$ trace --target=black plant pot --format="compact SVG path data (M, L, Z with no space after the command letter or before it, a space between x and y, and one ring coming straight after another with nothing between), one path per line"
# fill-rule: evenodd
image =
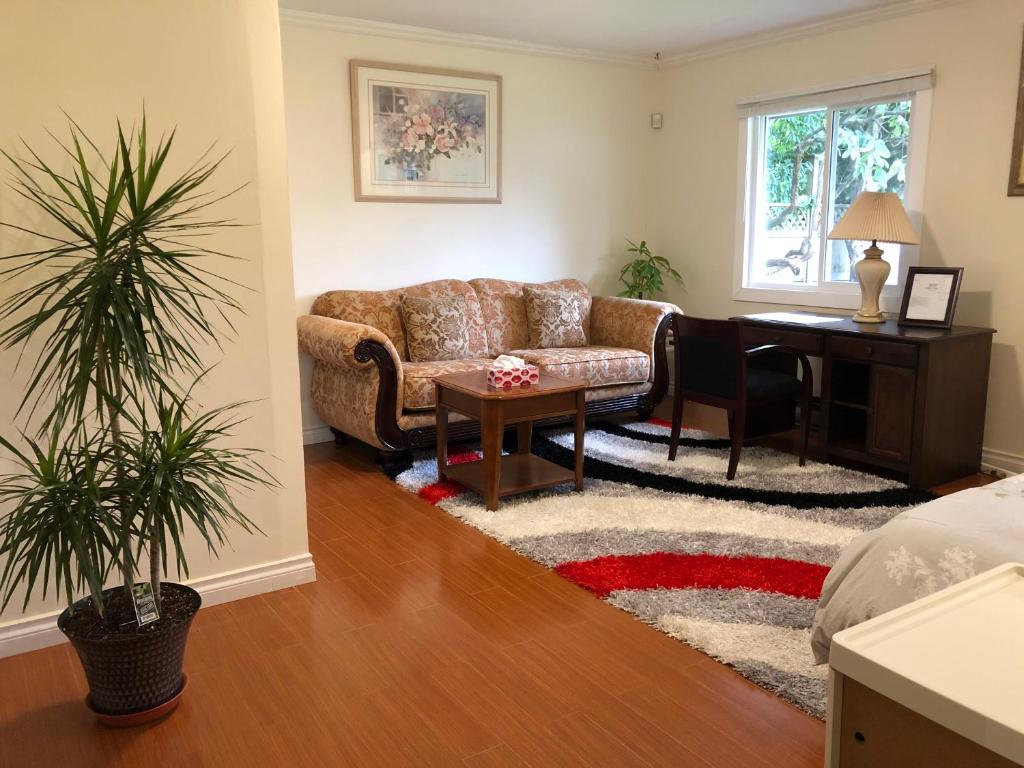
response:
M163 716L173 708L184 687L183 658L191 623L201 604L201 597L195 590L181 584L163 583L161 589L163 594L179 593L186 607L179 616L162 618L150 627L141 629L138 633L113 633L97 636L78 636L69 623L72 614L66 608L58 618L58 626L69 639L81 660L90 690L87 704L103 722L118 725L135 725L154 718L145 715ZM89 597L75 603L75 611L94 611ZM123 592L122 586L103 591L104 599L117 592Z

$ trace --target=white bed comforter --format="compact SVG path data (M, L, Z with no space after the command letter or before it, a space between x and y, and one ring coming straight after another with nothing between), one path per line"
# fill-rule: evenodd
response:
M937 499L902 513L880 528L861 534L845 547L826 579L813 624L812 647L817 663L827 663L832 634L1007 562L1024 562L1024 475L1018 475L981 488L970 489Z

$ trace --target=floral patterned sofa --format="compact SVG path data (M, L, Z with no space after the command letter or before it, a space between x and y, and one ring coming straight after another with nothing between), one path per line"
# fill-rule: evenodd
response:
M577 280L559 280L542 286L583 293L591 308L583 323L589 346L570 348L526 349L529 337L522 283L493 279L476 279L469 281L441 280L388 291L335 290L317 297L309 314L298 319L299 349L315 358L311 394L316 411L338 436L349 435L388 452L432 444L435 438L433 377L454 372L486 370L491 359L500 354L515 354L551 373L586 379L590 385L586 394L588 415L634 410L645 419L665 395L669 379L664 343L672 312L680 310L672 304L613 297L591 297L585 285ZM469 359L410 363L400 311L401 295L437 298L461 293L467 300L470 330L470 355ZM452 438L472 437L479 426L452 413L449 431Z

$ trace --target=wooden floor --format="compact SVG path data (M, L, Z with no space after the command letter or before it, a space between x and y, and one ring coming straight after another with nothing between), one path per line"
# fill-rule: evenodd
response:
M746 681L728 668L641 623L393 485L379 473L366 447L322 445L306 448L310 543L320 576L316 583L204 609L197 615L185 662L190 681L181 709L165 721L128 732L98 727L81 703L87 688L73 651L66 645L0 660L0 766L407 766L752 766L821 766L824 741L823 724Z

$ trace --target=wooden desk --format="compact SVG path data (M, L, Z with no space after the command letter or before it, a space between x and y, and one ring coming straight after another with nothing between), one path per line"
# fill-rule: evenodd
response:
M751 346L774 343L789 345L805 353L822 358L819 447L825 461L851 462L896 473L916 488L927 488L970 475L980 469L993 329L957 326L949 330L901 327L893 319L877 325L859 324L844 316L828 322L813 322L821 313L793 312L789 321L762 315L748 315L737 318L744 324L744 340Z

